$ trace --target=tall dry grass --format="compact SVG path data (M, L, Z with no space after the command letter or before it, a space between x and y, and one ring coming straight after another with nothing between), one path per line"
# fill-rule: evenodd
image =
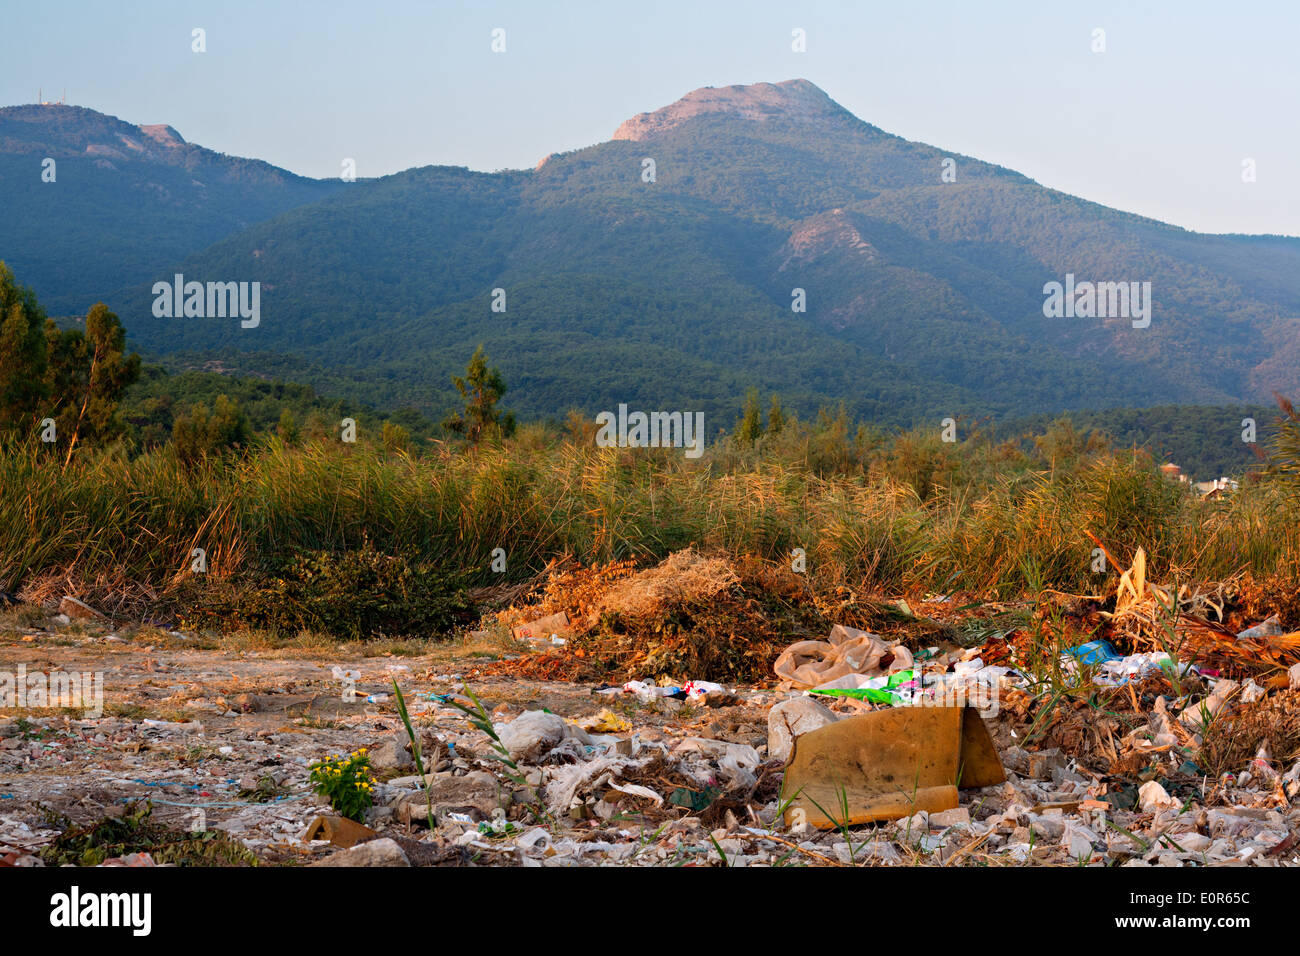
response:
M1234 497L1204 502L1163 478L1142 455L1102 453L1084 456L1068 468L1043 468L1026 461L1002 462L987 449L955 447L934 452L921 480L891 468L887 449L870 465L835 473L799 457L735 456L721 449L693 462L670 450L605 449L534 439L467 452L442 451L418 459L365 446L320 443L292 450L274 441L237 460L212 459L186 468L166 449L131 458L116 452L82 456L68 465L38 446L0 447L0 588L14 590L53 578L86 589L134 586L156 594L195 582L189 571L192 548L204 548L211 578L236 580L261 574L280 557L302 551L345 551L362 545L459 570L471 569L480 583L500 582L489 568L496 547L507 552L507 579L523 578L563 553L586 561L657 560L685 546L785 560L793 548L804 548L812 576L890 591L965 590L1006 597L1043 585L1074 592L1096 591L1105 580L1093 572L1093 535L1121 560L1143 546L1155 576L1217 581L1239 571L1288 574L1300 581L1300 509L1284 477L1247 484Z

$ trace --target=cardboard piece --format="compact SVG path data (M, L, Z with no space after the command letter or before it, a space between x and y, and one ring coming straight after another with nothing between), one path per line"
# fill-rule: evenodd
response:
M822 829L907 817L919 811L938 812L958 807L958 787L982 787L1002 783L1006 777L989 733L977 711L969 707L937 707L913 706L878 711L837 721L797 738L785 771L781 800L790 802L784 818L788 826L802 821Z

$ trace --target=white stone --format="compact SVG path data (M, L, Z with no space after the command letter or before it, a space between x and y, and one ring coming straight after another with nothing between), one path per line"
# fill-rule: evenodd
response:
M768 717L768 757L773 760L788 760L795 738L836 721L838 717L819 702L809 696L793 698L779 703L770 710Z

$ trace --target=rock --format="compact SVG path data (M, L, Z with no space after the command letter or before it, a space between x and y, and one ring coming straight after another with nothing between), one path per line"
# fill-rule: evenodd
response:
M105 616L85 603L71 596L65 595L60 602L59 609L60 613L67 616L71 620L93 620L100 621L105 620Z
M1051 778L1053 770L1064 770L1068 762L1058 747L1036 752L1029 752L1014 746L1003 751L1001 757L1004 767L1028 778L1045 780Z
M971 826L969 810L963 807L956 808L931 814L929 821L931 827L942 828L953 826Z
M512 796L491 773L478 771L460 776L448 772L430 775L430 793L436 819L448 813L464 813L479 819L490 819L496 810L508 808L512 802ZM427 821L428 806L425 794L422 790L403 793L392 802L397 819L404 823L418 823Z
M832 848L834 856L842 863L849 864L856 862L861 863L868 860L874 860L885 863L898 863L902 858L892 843L882 842L873 842L852 847L855 852L851 857L849 844L844 842L837 842Z
M1144 812L1155 812L1180 806L1179 802L1169 795L1162 785L1156 781L1152 780L1145 783L1139 788L1139 804Z
M339 851L324 859L311 864L314 867L410 867L410 861L399 845L394 840L387 838L379 838Z
M409 767L414 768L415 762L408 749L409 740L404 732L397 732L369 751L370 767L377 770L402 769Z
M1086 827L1073 821L1067 821L1064 826L1064 830L1061 840L1061 845L1065 847L1071 859L1089 859L1095 850L1093 845L1097 840L1096 834Z
M512 758L517 761L535 759L545 754L566 739L574 739L585 746L592 743L590 736L580 728L570 724L558 715L539 710L526 712L508 723L496 728L498 736Z
M1211 844L1211 838L1203 834L1195 832L1187 832L1168 835L1168 839L1184 851L1188 853L1201 853L1207 850Z
M770 710L768 718L768 757L774 760L788 760L795 738L836 721L838 717L819 702L810 697L797 697L779 703Z
M1062 816L1059 812L1040 815L1031 814L1030 828L1043 842L1055 842L1063 839L1065 832L1065 823Z
M387 781L387 786L394 790L407 790L421 788L426 781L431 785L437 780L437 774L430 773L423 776L416 774L395 778Z
M930 815L927 811L922 810L911 816L898 820L898 831L900 838L906 839L909 835L914 842L919 834L929 833Z

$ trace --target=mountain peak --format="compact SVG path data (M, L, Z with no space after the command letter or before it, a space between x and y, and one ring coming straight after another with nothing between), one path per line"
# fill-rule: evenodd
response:
M613 135L614 140L640 141L670 130L695 117L712 114L724 114L760 122L776 119L800 121L826 121L849 114L817 86L806 79L793 79L778 83L761 83L696 89L670 105L653 112L639 114L623 122Z
M185 141L178 131L169 125L163 124L143 125L139 126L140 131L159 145L173 147L186 145Z

